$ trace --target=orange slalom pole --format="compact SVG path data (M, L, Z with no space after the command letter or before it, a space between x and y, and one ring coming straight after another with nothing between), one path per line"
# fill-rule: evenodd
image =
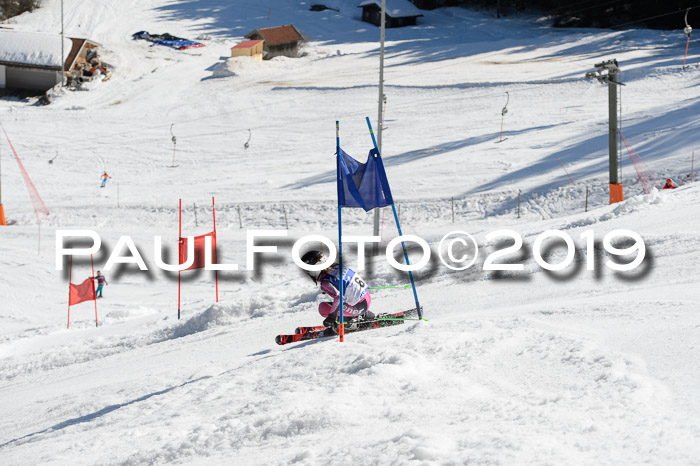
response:
M684 58L683 67L684 69L686 65L686 61L688 49L690 39L690 35L688 35L687 41Z
M6 221L3 204L0 204L0 226L7 226Z
M182 271L178 270L178 320L180 319L181 309L181 272ZM179 201L179 225L178 248L178 259L180 255L181 243L182 239L181 234L181 219L182 215L181 210L181 198Z
M214 239L216 242L216 231L215 208L215 199L216 198L212 197L213 217ZM219 300L218 279L218 272L219 271L215 270L216 296L216 301L218 304ZM218 248L215 242L214 251L214 262L218 264L218 257L217 250Z
M96 301L95 282L94 264L93 260L93 256L91 253L91 262L92 272L93 282L92 280L93 286L93 298L95 310L96 327L98 327L98 318Z
M70 321L70 294L72 278L72 254L70 257L69 278L69 291L68 310L68 314L67 329L69 329Z

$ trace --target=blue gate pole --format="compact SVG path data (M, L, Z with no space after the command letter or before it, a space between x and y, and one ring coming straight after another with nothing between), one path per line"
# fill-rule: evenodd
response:
M336 133L337 177L338 211L338 227L339 249L338 255L339 261L338 270L340 302L339 305L339 336L340 342L344 342L344 309L343 296L344 292L343 287L342 247L342 216L341 191L343 188L340 157L341 157L341 151L339 141L339 121L336 121Z
M408 270L409 275L413 292L416 305L416 309L419 319L422 319L422 312L417 295L417 292L412 271ZM365 117L373 143L379 157L381 157L377 143L374 135L369 117ZM391 204L399 236L403 236L402 233L396 208L394 203ZM410 263L405 244L405 242L401 242L405 259L407 266L410 266Z

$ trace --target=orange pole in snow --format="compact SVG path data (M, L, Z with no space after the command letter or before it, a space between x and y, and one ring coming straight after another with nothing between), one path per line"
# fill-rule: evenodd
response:
M215 208L215 199L216 198L212 197L213 217L214 239L216 242L216 231ZM218 272L219 271L215 270L216 293L216 302L218 303L219 299L218 284ZM215 242L214 255L214 262L218 264L218 260L217 247Z
M181 271L178 271L178 320L180 319L181 309ZM179 201L179 226L178 255L178 259L179 257L182 239L181 232L181 198Z
M69 329L70 321L70 296L72 277L72 254L70 257L69 278L69 293L68 308L68 312L67 329Z
M95 284L95 276L94 267L93 256L91 253L91 263L92 271L93 283L93 298L95 310L96 327L98 327L98 318L96 301Z

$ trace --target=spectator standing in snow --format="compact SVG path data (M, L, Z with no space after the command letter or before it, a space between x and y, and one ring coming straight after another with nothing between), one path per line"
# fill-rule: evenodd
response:
M110 177L109 176L105 171L102 176L102 182L100 187L103 188L105 187L107 181Z
M664 189L674 189L677 187L673 184L673 180L670 178L669 177L666 181L666 183L663 188Z
M96 290L96 297L102 297L102 294L103 286L108 284L104 275L103 276L99 270L97 274L96 278L98 286Z

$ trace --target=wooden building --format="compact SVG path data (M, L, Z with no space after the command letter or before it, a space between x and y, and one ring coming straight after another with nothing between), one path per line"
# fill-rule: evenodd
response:
M267 60L277 56L283 56L295 58L299 55L299 45L304 39L300 32L291 24L282 26L257 29L246 35L245 38L253 40L263 40L263 59Z
M74 83L79 77L84 76L91 72L97 64L104 73L109 77L110 72L107 71L99 65L100 61L97 55L97 51L101 44L87 39L77 38L70 38L72 45L71 51L65 61L65 66L67 81L69 85Z
M417 24L417 18L423 16L417 8L407 0L386 0L385 23L385 28L390 28L408 26ZM370 23L380 27L381 19L381 0L366 0L359 5L362 10L362 21Z
M78 66L81 61L85 63L89 51L100 45L85 39L65 38L63 44L64 62L61 56L61 35L16 31L0 31L0 88L32 90L45 92L62 82L63 70L69 76L72 69Z
M262 61L263 57L263 50L264 40L247 40L241 42L235 46L231 48L231 57L237 57L242 56L253 57L258 61Z

